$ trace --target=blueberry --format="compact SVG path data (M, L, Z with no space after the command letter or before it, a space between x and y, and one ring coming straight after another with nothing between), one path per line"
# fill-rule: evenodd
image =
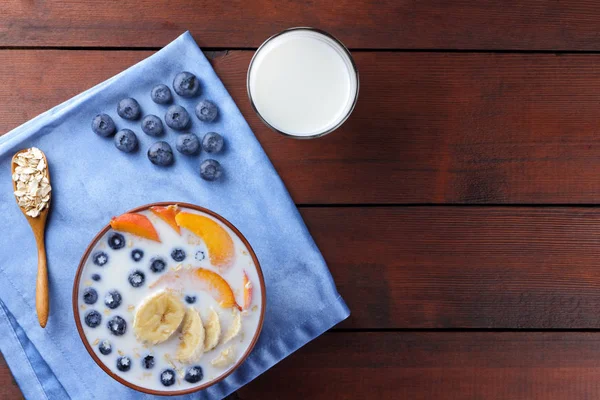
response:
M150 136L157 137L162 135L164 131L164 127L160 118L154 115L146 115L142 120L141 124L143 132Z
M161 166L167 166L173 164L174 159L172 149L168 143L163 141L159 141L151 145L148 151L147 155L149 159L153 164Z
M95 310L91 310L86 314L84 319L87 326L88 325L90 328L94 328L101 324L102 318L101 314L97 311Z
M190 124L190 117L186 109L181 106L177 105L171 105L167 110L165 117L165 123L173 129L178 130L183 130L187 128Z
M83 294L83 299L84 303L91 305L96 303L97 299L98 299L98 295L96 290L90 287L88 287L84 289Z
M216 105L212 101L206 100L201 100L195 108L195 113L197 117L200 121L207 122L211 122L215 120L218 114L218 109Z
M115 316L109 320L107 324L107 326L111 333L117 336L121 336L125 334L126 332L127 326L126 322L122 317L118 316Z
M185 300L188 304L192 304L196 302L197 298L198 297L194 296L187 295L185 296Z
M188 134L183 134L178 136L176 143L176 149L181 153L185 155L193 155L197 153L200 148L200 143L199 139L195 134L191 133L186 133Z
M128 279L131 286L135 288L139 287L143 285L145 281L145 276L143 272L138 270L134 270L129 276Z
M128 129L123 129L118 131L114 138L116 148L124 152L128 153L134 151L138 145L138 141L137 137L134 132Z
M93 261L94 264L98 266L103 266L107 263L109 259L108 255L104 252L103 251L99 251L94 253L92 257Z
M163 84L159 84L154 86L151 92L151 97L154 102L158 104L169 104L172 100L172 95L170 90L168 86Z
M138 262L143 258L144 254L144 253L142 250L138 249L134 249L131 253L131 255L132 259L136 262Z
M104 340L99 344L98 348L101 354L106 355L110 354L112 351L112 347L109 341L108 340Z
M159 273L163 271L164 270L166 266L166 262L160 257L155 257L151 259L150 267L151 271L155 273Z
M136 120L140 117L141 113L140 105L135 99L131 98L126 98L119 101L118 105L117 110L118 115L123 118L129 120Z
M200 168L200 176L205 180L210 181L218 180L222 173L222 169L220 163L217 161L212 159L208 159L201 163Z
M215 132L208 132L204 137L202 141L202 146L205 151L209 153L217 153L221 151L223 147L224 143L223 137L219 134Z
M196 383L202 380L203 378L203 371L201 367L199 366L193 366L188 369L187 370L185 374L185 380L190 383Z
M118 357L116 364L118 370L124 372L126 372L130 370L131 366L131 360L128 356Z
M107 137L115 133L116 129L115 123L109 115L103 113L95 116L92 121L92 130L98 135L103 137Z
M99 281L101 280L101 276L98 274L93 274L91 277L91 279L95 281Z
M105 305L111 309L115 309L116 308L120 305L122 301L122 297L120 293L119 292L115 290L110 290L105 296L104 301Z
M160 374L160 378L161 382L164 386L170 386L174 384L176 378L175 371L171 369L166 369Z
M108 239L108 243L109 247L115 250L117 250L123 248L126 244L124 236L122 234L115 232L114 232L109 235Z
M200 87L200 83L197 77L193 74L184 70L176 75L173 81L173 88L177 94L183 97L192 97L198 94Z
M180 248L176 248L171 251L171 256L175 261L179 262L183 261L186 257L186 254L184 250Z
M201 261L205 259L206 257L204 251L203 251L200 250L195 253L195 258L197 261Z
M151 369L154 367L155 363L155 361L154 356L150 355L146 355L142 360L142 364L143 368L147 369Z

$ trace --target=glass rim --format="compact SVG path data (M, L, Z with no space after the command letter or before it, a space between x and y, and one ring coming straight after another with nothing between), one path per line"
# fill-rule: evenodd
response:
M254 111L262 122L274 131L284 136L302 140L318 138L326 135L338 129L349 117L352 113L357 103L360 88L359 73L355 62L349 50L342 42L332 35L327 32L317 28L309 27L293 27L284 30L271 36L260 45L255 52L249 64L246 81L247 93L250 103ZM269 123L261 114L258 110L252 96L250 86L250 76L255 59L263 47L274 39L285 34L295 31L303 31L301 30L315 32L327 37L340 46L341 50L345 53L350 61L356 80L356 90L350 107L346 113L335 125L324 131L309 135L295 135L279 130Z

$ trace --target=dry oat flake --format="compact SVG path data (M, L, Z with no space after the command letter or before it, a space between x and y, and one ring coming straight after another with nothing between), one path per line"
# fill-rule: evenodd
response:
M32 147L20 153L15 157L14 162L16 164L12 179L15 183L16 189L14 192L18 205L23 208L28 216L34 217L38 217L41 211L49 205L51 186L48 177L48 169L43 154L38 148Z

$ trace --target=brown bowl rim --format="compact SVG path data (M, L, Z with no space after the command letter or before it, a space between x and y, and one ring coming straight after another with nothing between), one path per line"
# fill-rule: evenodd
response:
M98 358L84 334L80 318L78 303L79 291L79 285L85 262L88 258L93 247L107 231L111 228L109 223L95 236L87 247L81 259L74 279L72 299L73 312L78 333L80 338L89 354L99 367L111 377L120 383L130 388L147 394L163 396L173 396L184 395L194 393L214 385L220 382L231 374L243 364L253 349L259 337L262 330L266 305L266 293L263 273L258 259L253 249L247 239L233 224L223 217L215 212L200 206L188 203L180 202L156 202L137 207L126 212L130 213L144 211L153 206L162 206L175 205L188 208L205 213L219 220L231 229L241 240L247 248L255 264L259 280L261 291L261 312L257 329L249 346L243 355L232 368L215 380L199 386L184 390L174 391L160 391L144 388L133 384L123 379L114 373Z

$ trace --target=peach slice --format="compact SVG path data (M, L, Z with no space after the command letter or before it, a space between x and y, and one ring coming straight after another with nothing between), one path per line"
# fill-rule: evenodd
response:
M227 281L218 274L212 271L202 268L197 268L194 272L195 276L202 282L207 285L207 290L215 300L219 303L221 307L226 308L235 307L239 309L241 308L237 305L233 291Z
M210 259L213 264L220 268L226 268L230 266L234 257L234 244L232 238L228 233L220 224L205 216L186 212L179 212L175 217L177 224L181 227L189 230L196 235L203 239L208 249Z
M169 225L179 234L181 234L181 230L175 219L176 215L179 211L178 205L170 205L168 206L154 206L150 207L151 212Z
M114 230L128 233L155 241L160 242L159 236L151 221L144 215L133 213L127 213L111 219L110 224Z
M253 286L248 277L245 271L243 271L243 309L245 310L249 308L252 301Z
M197 268L188 270L170 271L149 286L152 288L163 283L169 286L179 283L183 288L183 283L193 281L196 289L208 292L219 304L223 308L229 308L234 307L241 311L241 307L236 303L235 296L230 286L225 279L221 277L218 273L202 268Z

